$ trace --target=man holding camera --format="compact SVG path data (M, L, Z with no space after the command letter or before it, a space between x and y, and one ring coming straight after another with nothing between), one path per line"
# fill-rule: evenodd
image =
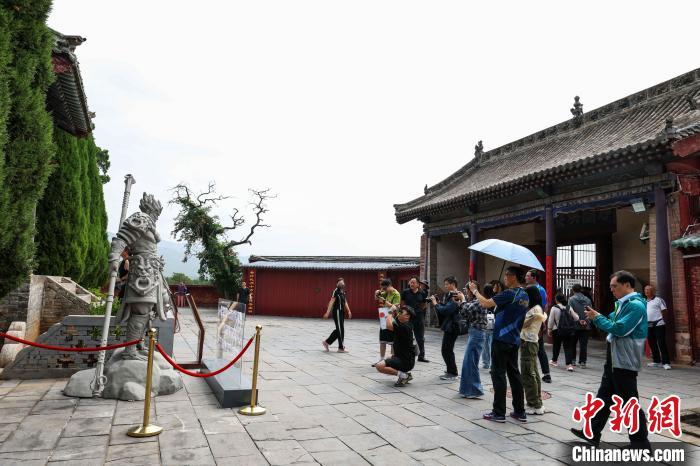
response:
M414 367L416 355L413 340L413 328L412 321L415 317L415 312L411 307L403 305L401 306L391 305L391 311L387 316L386 321L387 329L392 331L394 337L393 344L394 353L392 357L379 361L375 366L378 372L394 376L398 375L398 379L394 385L398 387L404 386L413 379L410 370Z
M446 370L444 375L440 376L440 380L454 381L458 376L454 352L454 346L459 334L454 330L453 322L457 320L459 315L459 302L464 301L464 296L458 290L458 282L454 276L449 276L444 279L444 285L446 292L443 298L442 303L438 304L435 295L430 297L431 302L435 307L437 313L440 320L440 326L443 331L443 335L441 352L446 365Z
M587 438L582 429L570 429L575 435L597 447L610 414L614 395L619 396L625 405L630 398L638 399L637 376L641 369L648 329L646 306L646 301L635 289L635 277L629 272L622 270L612 274L610 281L610 290L617 300L612 311L607 317L595 310L589 304L585 310L585 317L601 330L607 332L606 357L602 379L596 396L606 404L595 415L591 422L593 438ZM650 449L646 418L643 410L639 410L636 424L639 428L635 433L629 432L630 444L627 448L636 449Z
M401 304L412 308L415 313L415 318L413 322L413 328L414 334L419 350L418 361L427 363L428 361L425 357L424 339L425 325L425 314L426 304L428 300L428 292L421 288L420 283L417 277L413 276L409 281L409 287L401 292Z

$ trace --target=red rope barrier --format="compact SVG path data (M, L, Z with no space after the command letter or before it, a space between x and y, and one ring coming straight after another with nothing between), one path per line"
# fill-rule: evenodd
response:
M227 370L241 358L248 349L256 336L252 336L238 355L225 366L213 372L207 373L199 373L190 371L178 365L164 350L157 342L156 347L163 357L177 370L185 374L193 377L208 378L219 374Z
M102 347L69 348L57 346L47 345L35 342L29 341L0 332L0 336L23 344L40 348L45 349L64 352L95 352L111 350L128 346L134 345L140 342L140 340L134 340L129 342L118 344Z

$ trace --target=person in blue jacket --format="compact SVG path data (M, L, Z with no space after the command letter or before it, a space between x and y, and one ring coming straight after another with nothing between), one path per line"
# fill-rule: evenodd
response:
M637 386L637 374L641 370L648 325L645 298L635 291L635 277L629 272L623 270L614 273L611 277L610 284L611 293L617 298L613 312L606 317L588 306L585 311L587 319L598 328L608 333L607 340L606 359L603 376L596 397L601 399L605 404L592 419L593 439L588 439L580 429L571 429L572 433L597 447L600 441L601 434L608 420L613 403L612 396L617 394L625 403L630 399L639 397ZM650 449L646 420L644 410L640 408L638 422L639 428L637 432L629 435L630 441L629 449Z

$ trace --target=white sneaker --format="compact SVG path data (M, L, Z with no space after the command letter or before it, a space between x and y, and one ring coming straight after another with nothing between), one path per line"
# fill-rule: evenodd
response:
M321 340L323 341L321 342L324 348L325 353L326 352L329 352L329 347L328 343L324 340Z
M568 365L567 367L567 371L572 372L574 371L573 365Z
M668 370L670 370L672 368L670 364L664 364L663 367L663 369Z
M661 365L660 363L652 362L648 363L647 362L647 367L660 367Z
M446 373L446 374L439 377L441 381L442 380L453 381L457 379L457 375L456 377L455 375Z
M527 407L526 412L527 414L536 415L542 415L546 413L547 412L544 406L538 408Z

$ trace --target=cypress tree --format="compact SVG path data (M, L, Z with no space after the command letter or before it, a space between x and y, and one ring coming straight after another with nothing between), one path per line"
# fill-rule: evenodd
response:
M10 40L10 17L9 12L5 7L0 7L0 232L7 231L8 216L4 213L7 206L9 194L5 188L4 180L5 176L5 150L8 138L7 127L7 121L10 105L9 80L9 64L11 59ZM2 236L0 233L0 245L2 241Z
M50 178L44 196L37 206L37 265L36 272L40 274L66 276L80 282L83 273L86 242L82 240L86 226L82 213L82 155L79 151L78 139L60 129L54 128L54 137L56 144L56 153L54 159L55 169Z
M51 275L69 276L84 286L91 287L101 286L107 276L107 263L109 248L106 231L107 219L101 179L97 162L97 154L102 150L95 145L92 136L79 139L55 127L54 132L57 147L56 160L56 168L49 181L44 198L40 201L37 213L37 258L38 264L37 273Z
M51 61L53 37L45 23L51 6L51 0L2 0L3 20L10 23L1 29L9 36L10 49L7 77L10 98L6 99L9 109L5 124L7 142L4 147L2 184L0 188L0 226L2 230L0 237L0 297L19 286L31 273L34 257L35 211L38 201L42 195L51 170L50 162L55 150L52 138L52 120L46 109L45 99L48 87L54 78Z
M104 199L103 186L103 178L98 167L98 155L104 152L94 142L93 138L89 137L85 141L87 152L87 166L85 185L90 188L86 192L86 211L88 215L88 228L87 237L88 247L86 253L86 267L82 282L87 286L94 287L99 286L106 281L108 274L108 267L109 243L107 235L107 216Z

